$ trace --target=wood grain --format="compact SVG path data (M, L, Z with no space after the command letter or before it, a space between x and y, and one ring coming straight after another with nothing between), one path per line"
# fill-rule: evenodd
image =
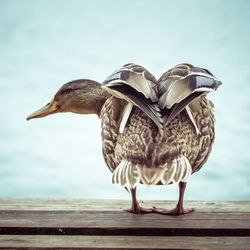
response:
M182 216L172 216L156 214L147 214L137 215L124 212L123 209L130 206L130 201L114 200L93 200L71 199L22 199L0 198L0 249L22 248L29 249L41 248L45 249L72 248L97 249L250 249L250 201L186 201L185 206L198 209L193 213ZM175 201L142 201L145 207L156 206L160 207L171 208L175 205Z
M250 237L237 237L239 238L231 237L165 237L153 236L155 237L143 236L139 237L135 236L79 236L29 236L4 235L0 235L0 249L15 248L21 249L19 248L32 249L36 248L45 249L72 249L76 248L93 249L169 249L250 249Z
M85 199L57 199L35 198L0 198L0 210L46 210L77 210L112 211L120 211L131 206L131 200L119 200ZM200 212L232 212L230 211L239 212L250 212L250 201L185 201L184 203L185 207L192 207L196 208ZM153 207L151 206L161 207L169 209L173 208L176 204L177 201L153 200L147 200L139 202L146 207Z
M160 235L183 236L191 236L195 235L200 236L232 236L236 235L241 236L250 236L250 212L242 213L226 212L196 212L182 216L169 216L157 214L148 214L138 215L117 211L22 211L2 211L0 213L0 234L46 234L95 235Z

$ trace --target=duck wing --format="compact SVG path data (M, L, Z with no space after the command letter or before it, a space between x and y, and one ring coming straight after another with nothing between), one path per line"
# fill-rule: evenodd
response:
M161 134L163 131L163 122L162 118L161 111L158 106L158 94L157 81L153 75L143 67L139 65L133 64L126 64L120 69L116 71L105 80L102 87L104 88L113 95L119 98L124 99L130 103L136 106L140 109L151 118L158 128Z
M158 86L158 94L159 98L158 105L163 111L164 126L166 126L190 103L196 98L205 93L211 92L216 90L222 83L214 77L211 72L205 69L193 66L189 64L180 64L166 72L159 78L157 88Z

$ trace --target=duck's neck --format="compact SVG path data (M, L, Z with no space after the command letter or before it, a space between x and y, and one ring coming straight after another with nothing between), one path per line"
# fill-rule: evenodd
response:
M98 116L99 118L100 116L101 110L106 100L111 96L108 92L101 88L101 85L96 88L96 89L91 95L90 104L93 109L93 113L97 114Z

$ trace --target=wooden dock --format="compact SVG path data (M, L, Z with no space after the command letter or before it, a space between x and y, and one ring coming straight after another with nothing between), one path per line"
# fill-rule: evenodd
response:
M194 213L183 216L170 216L155 214L148 214L138 215L126 213L122 209L130 207L130 201L112 200L54 199L10 199L0 198L0 249L33 249L37 248L46 249L121 249L250 249L250 201L186 201L184 206L197 208ZM168 208L173 208L177 201L144 201L142 206L149 207L154 206Z

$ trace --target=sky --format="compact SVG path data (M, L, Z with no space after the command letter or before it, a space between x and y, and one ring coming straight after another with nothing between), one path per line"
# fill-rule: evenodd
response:
M224 200L243 200L250 199L250 157L249 153L250 117L250 60L249 56L250 42L249 24L250 20L250 1L214 0L208 2L203 0L179 1L156 0L134 1L107 0L77 1L0 0L0 118L0 197L106 198L129 199L129 195L121 187L111 184L111 174L105 164L101 153L100 120L94 115L58 114L41 119L26 121L27 115L49 102L63 83L76 79L91 79L101 82L111 73L127 63L132 62L143 65L158 78L164 72L177 64L184 62L209 69L223 84L217 91L209 96L215 105L216 115L216 138L211 156L200 172L192 176L185 195L187 199ZM178 190L175 184L167 187L139 187L139 197L143 199L177 199Z

